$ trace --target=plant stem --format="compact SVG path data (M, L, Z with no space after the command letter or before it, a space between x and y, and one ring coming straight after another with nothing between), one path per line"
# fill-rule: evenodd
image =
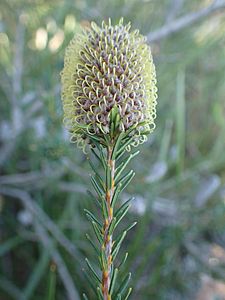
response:
M111 300L111 296L109 293L110 283L111 279L112 257L111 252L112 254L112 235L109 234L109 228L111 223L113 219L113 210L111 206L111 203L114 192L114 187L115 165L115 160L112 160L112 152L113 148L110 146L108 146L107 151L107 168L109 168L110 172L109 171L110 180L106 181L106 191L105 200L107 204L108 218L104 220L104 225L103 232L104 238L102 248L105 252L105 255L107 263L104 269L104 267L103 266L102 275L102 291L104 299L105 300ZM106 173L106 177L108 176Z

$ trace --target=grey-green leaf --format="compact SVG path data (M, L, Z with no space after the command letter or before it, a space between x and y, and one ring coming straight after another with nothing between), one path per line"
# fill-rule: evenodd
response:
M98 299L100 300L104 300L104 297L103 297L101 289L98 287L97 288Z
M99 185L96 180L92 175L91 177L91 181L94 188L99 197L102 198L104 196L104 192Z
M83 210L86 212L86 216L87 216L89 220L96 222L101 228L102 226L102 225L97 219L89 210L85 209Z
M124 239L127 233L125 230L118 238L114 243L112 254L112 258L113 260L115 259L117 254Z
M118 168L116 173L115 180L117 182L120 176L128 164L131 160L133 158L137 155L138 155L140 151L139 150L135 152L134 153L129 155L126 159L126 160L122 162L120 166Z
M86 234L86 237L96 252L97 255L99 255L99 250L94 243L88 234Z
M125 292L131 277L131 273L128 273L123 280L119 288L120 289L118 289L116 294L119 295L119 294L123 295L124 291Z
M83 293L83 299L85 300L89 300L87 296L85 296L87 295Z
M90 271L90 272L95 279L100 283L101 283L101 281L98 276L96 272L91 264L87 258L85 260Z
M104 243L103 242L103 237L101 232L99 228L96 223L97 222L92 221L93 228L96 236L100 244Z
M132 292L132 288L129 288L128 292L124 299L125 300L127 300L131 293Z
M119 265L118 268L119 269L123 266L126 261L128 256L128 252L127 251L123 259Z
M134 200L134 197L129 198L126 202L125 202L122 204L120 208L119 207L115 214L115 217L118 219L123 212L132 200Z
M114 290L115 284L117 278L118 272L118 268L114 268L116 269L114 270L111 282L109 292L111 296Z
M117 220L114 226L114 228L116 228L120 222L127 213L130 207L129 203L124 209L123 211L122 209L120 216L119 214L118 219L114 218Z

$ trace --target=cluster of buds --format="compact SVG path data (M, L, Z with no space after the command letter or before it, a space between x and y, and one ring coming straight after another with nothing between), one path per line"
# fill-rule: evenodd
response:
M85 148L86 144L91 144L90 136L102 137L110 133L110 115L113 108L116 109L120 119L118 132L126 132L131 128L135 129L129 132L133 136L134 144L138 144L146 140L146 134L152 131L155 126L154 120L156 116L156 102L157 94L155 68L153 62L150 48L146 43L146 39L137 31L130 31L130 24L124 25L122 18L118 24L112 27L110 19L107 25L104 21L101 27L97 26L95 23L91 23L91 27L78 36L74 37L67 48L65 56L64 67L61 74L62 84L62 96L64 112L64 120L72 135L71 140L78 143L78 146Z

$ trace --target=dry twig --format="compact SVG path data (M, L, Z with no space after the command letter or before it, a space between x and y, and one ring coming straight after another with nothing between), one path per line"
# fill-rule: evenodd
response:
M224 8L225 10L225 1L223 0L215 0L211 5L200 10L196 12L190 13L162 26L162 27L148 34L147 37L148 42L155 42L167 37L172 34L177 32L187 27L216 12L221 12Z
M78 293L74 285L73 281L65 264L63 259L60 254L54 246L54 244L52 240L49 236L44 228L40 223L36 222L34 222L34 226L39 237L42 242L44 247L49 251L53 259L57 266L60 277L63 283L68 295L68 299L71 300L79 300L80 298Z
M58 227L48 216L41 208L41 207L37 205L27 192L19 189L4 187L0 186L0 194L5 195L12 197L19 198L22 202L26 209L28 209L32 214L32 215L40 221L46 229L48 229L61 246L64 247L67 252L76 259L77 263L81 263L79 262L84 260L81 256L81 254L75 246L61 231Z

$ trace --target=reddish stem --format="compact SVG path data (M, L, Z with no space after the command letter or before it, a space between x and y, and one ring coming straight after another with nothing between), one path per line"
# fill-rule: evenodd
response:
M107 202L108 218L105 220L104 225L104 239L102 247L104 249L107 261L107 264L106 269L103 269L102 276L102 289L104 300L111 300L111 296L109 293L111 273L112 257L111 255L112 251L112 235L109 235L109 227L112 221L113 217L113 210L111 206L111 203L114 192L114 186L115 164L115 160L112 160L112 149L110 146L107 150L107 163L110 168L111 172L110 171L111 177L111 185L110 187L106 187L106 196L105 201Z

